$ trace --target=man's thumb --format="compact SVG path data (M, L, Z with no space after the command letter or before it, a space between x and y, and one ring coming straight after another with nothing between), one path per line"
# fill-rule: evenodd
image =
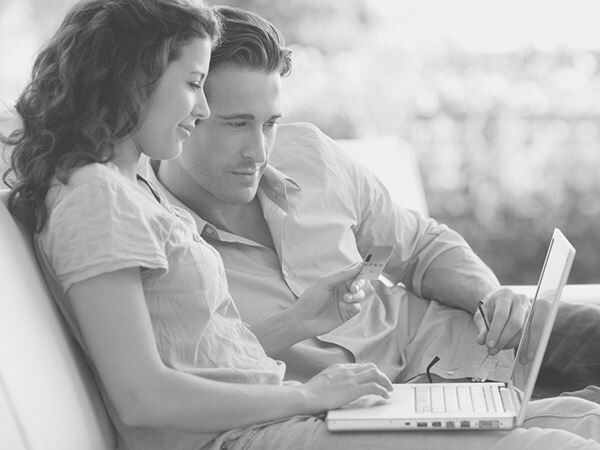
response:
M322 282L329 286L334 286L341 282L352 280L360 273L362 266L362 262L358 262L347 266L343 268L330 273L326 275L322 278Z

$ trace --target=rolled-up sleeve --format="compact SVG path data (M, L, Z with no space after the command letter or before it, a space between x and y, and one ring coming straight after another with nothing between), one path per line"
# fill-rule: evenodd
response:
M405 285L409 290L422 297L422 284L427 269L439 255L457 247L470 248L466 241L455 231L431 218L424 218L418 212L404 208L395 202L387 188L367 168L356 162L349 160L347 176L353 181L347 184L355 190L350 197L356 202L355 207L359 214L355 233L360 253L364 255L372 245L389 245L393 243L396 248L386 267L386 273Z

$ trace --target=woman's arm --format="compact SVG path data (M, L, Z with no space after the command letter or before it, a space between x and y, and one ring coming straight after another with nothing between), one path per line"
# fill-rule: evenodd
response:
M87 348L107 391L123 421L131 426L166 427L197 432L215 432L297 414L314 413L340 406L364 394L372 393L386 396L391 384L379 370L358 365L337 366L319 375L305 385L251 385L220 382L201 378L166 367L159 356L143 292L138 268L129 268L101 275L73 285L67 293L71 302Z
M268 355L275 356L300 341L324 334L336 328L359 312L361 308L360 301L364 300L365 294L363 290L364 280L355 279L361 270L362 264L357 263L322 277L306 289L292 307L274 314L252 325L250 329L257 337Z

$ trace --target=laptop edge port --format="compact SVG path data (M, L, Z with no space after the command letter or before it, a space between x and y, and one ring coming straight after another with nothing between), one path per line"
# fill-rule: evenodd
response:
M479 423L479 428L487 428L485 429L494 428L499 428L499 421L497 420L480 420Z

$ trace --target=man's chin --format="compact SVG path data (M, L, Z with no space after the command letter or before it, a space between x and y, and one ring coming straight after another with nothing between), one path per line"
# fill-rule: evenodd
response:
M240 189L231 196L230 197L228 203L240 205L244 205L250 203L256 197L257 189L253 188L248 188L246 189Z

